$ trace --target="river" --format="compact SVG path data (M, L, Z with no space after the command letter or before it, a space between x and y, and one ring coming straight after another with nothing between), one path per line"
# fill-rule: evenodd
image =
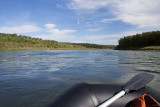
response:
M59 94L74 84L81 82L93 82L116 83L124 83L136 74L138 73L147 72L155 75L154 80L150 83L148 85L160 91L160 51L130 51L108 50L0 50L0 107L42 107L53 100Z

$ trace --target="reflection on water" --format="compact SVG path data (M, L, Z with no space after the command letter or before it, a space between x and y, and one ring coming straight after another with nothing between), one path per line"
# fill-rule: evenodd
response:
M51 101L60 93L72 85L76 83L83 82L94 82L117 83L124 83L130 78L136 74L142 72L147 72L155 75L155 79L149 84L150 86L160 90L160 86L159 84L160 80L159 75L160 77L160 51L127 51L105 50L0 50L0 85L1 89L0 94L0 107L10 107L11 104L14 107L37 107L46 105L47 103Z

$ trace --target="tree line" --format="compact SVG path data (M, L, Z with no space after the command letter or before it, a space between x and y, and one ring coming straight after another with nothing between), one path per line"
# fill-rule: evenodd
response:
M113 49L117 46L113 45L100 45L96 44L82 43L74 43L74 44L86 47L87 48L91 48L104 49Z
M118 44L117 49L127 49L136 48L140 48L148 46L160 46L160 31L153 31L151 32L145 32L141 34L138 34L130 36L125 37L120 39L119 42L119 46Z
M11 34L0 33L0 49L86 49L90 48L99 49L112 49L116 47L113 45L99 45L95 44L81 43L72 43L62 42L58 42L54 40L44 40L40 38L36 38L23 35Z

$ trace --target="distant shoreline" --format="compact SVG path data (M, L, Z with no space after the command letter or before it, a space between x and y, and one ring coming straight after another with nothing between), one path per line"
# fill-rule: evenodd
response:
M125 37L120 39L118 45L104 45L85 43L75 43L63 42L59 42L52 40L42 40L41 38L37 38L21 35L14 34L10 34L0 33L0 49L72 49L76 50L80 49L87 50L101 49L110 50L160 50L160 31L154 31L150 32L145 32L141 34L138 34L130 36Z
M46 49L57 50L55 49L59 50L57 49L62 50L116 50L113 48L114 49L106 48L84 48L86 47L82 48L51 48L41 47L35 48L37 47L33 48L35 47L19 47L15 48L10 47L6 48L0 48L1 50L6 49L16 49L14 50L18 49L21 50L21 49L23 50L27 49L25 50L29 49L33 50L31 49L40 50Z
M96 44L82 43L73 43L63 42L59 42L52 40L43 40L40 38L34 38L27 36L14 34L10 34L0 33L0 49L115 49L116 45L100 45Z
M131 47L123 48L121 49L122 48L116 49L114 50L160 50L160 46L147 46L145 47Z
M149 46L145 47L132 47L124 49L105 49L91 48L42 48L44 47L40 48L31 48L33 47L25 48L27 47L23 48L0 48L0 50L143 50L141 51L146 50L160 50L160 46Z
M0 50L116 50L114 49L104 49L90 48L0 48Z
M119 44L116 48L116 49L123 50L160 50L160 31L156 30L158 31L144 32L143 33L130 36L128 36L124 37L119 40Z

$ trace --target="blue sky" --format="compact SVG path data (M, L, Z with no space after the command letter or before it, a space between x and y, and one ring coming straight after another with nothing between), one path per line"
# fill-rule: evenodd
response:
M125 36L131 35L144 32L156 30L160 30L160 0L155 0L153 3L153 0L0 0L0 33L15 33L23 35L27 35L33 37L38 37L38 38L54 40L62 42L90 43L102 44L106 44L117 45L119 39Z

